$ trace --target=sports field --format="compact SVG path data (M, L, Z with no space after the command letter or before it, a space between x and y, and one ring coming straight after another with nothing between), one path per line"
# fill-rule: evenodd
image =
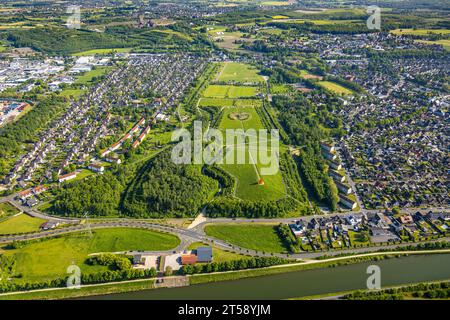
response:
M205 91L204 90L203 96L209 98L234 98L251 97L255 96L258 92L258 87L242 86L220 85L209 85Z
M87 232L70 234L56 238L30 243L19 249L7 250L0 251L7 255L13 255L17 260L16 274L22 274L21 280L40 281L65 276L67 275L66 271L68 266L75 264L79 266L83 272L89 273L107 269L105 267L97 266L90 266L84 263L90 253L127 251L130 250L167 250L175 248L181 242L176 236L147 230L124 228L117 228L115 229L100 229L92 231L92 236Z
M216 79L217 81L230 82L253 83L261 82L265 79L260 75L258 74L258 70L250 65L241 63L233 62L225 62L222 68L219 72Z

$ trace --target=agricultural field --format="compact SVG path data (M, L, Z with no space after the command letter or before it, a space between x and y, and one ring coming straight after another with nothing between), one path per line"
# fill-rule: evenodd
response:
M425 36L435 34L443 35L447 35L450 34L450 29L397 29L390 31L390 32L396 35L406 35Z
M296 24L311 23L315 25L338 25L343 24L358 23L362 22L360 20L356 20L352 19L348 20L328 20L308 19L275 19L272 21L277 22L282 22Z
M109 49L96 49L84 51L72 54L74 55L72 56L82 56L101 55L108 55L114 53L119 53L130 52L131 50L131 48L113 48Z
M287 251L276 231L276 225L270 224L231 224L223 224L217 225L211 224L205 226L205 231L207 235L223 240L243 248L265 252L270 252L277 253Z
M0 235L5 234L26 233L31 232L35 232L40 230L40 226L46 221L44 220L28 216L28 215L24 214L19 214L1 221L0 224Z
M286 6L291 4L291 1L265 1L261 3L264 6Z
M66 276L66 270L69 265L76 264L80 267L83 273L89 273L107 269L106 267L98 266L90 266L84 263L89 254L104 252L116 252L132 250L167 250L175 248L181 242L176 236L157 232L138 229L120 228L115 229L100 229L92 231L92 237L87 232L81 233L76 233L63 236L26 244L22 248L16 249L3 249L2 253L6 255L13 255L17 261L17 268L16 272L22 274L22 279L26 281L41 281Z
M216 77L216 81L229 82L252 83L258 83L264 81L264 78L258 74L258 70L250 65L241 63L233 62L226 62L221 69Z
M326 89L341 95L350 95L354 92L336 83L329 81L320 81L316 83Z

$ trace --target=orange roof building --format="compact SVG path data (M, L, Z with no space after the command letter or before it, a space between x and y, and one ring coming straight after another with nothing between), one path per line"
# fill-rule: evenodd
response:
M181 256L182 264L183 265L191 265L197 263L197 256L194 254L185 254Z

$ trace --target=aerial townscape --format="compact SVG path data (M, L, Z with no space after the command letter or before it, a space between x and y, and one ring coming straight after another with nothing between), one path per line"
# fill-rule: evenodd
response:
M312 300L450 300L450 20L447 0L328 0L191 0L35 0L2 0L0 4L0 300L91 298L95 299ZM379 281L369 286L369 268L383 269Z

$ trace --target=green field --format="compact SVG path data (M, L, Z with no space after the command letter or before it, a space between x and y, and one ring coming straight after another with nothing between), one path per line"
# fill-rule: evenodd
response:
M5 234L23 233L39 231L40 227L45 221L41 219L31 217L25 214L21 214L6 219L0 222L0 235Z
M260 147L258 142L251 144L247 141L244 145L235 145L235 164L221 164L222 167L236 179L237 183L235 192L235 196L245 200L262 201L267 201L279 199L285 195L285 188L280 171L273 175L263 175L260 170L264 167L257 158L248 156L250 150L255 150L257 146ZM222 130L229 129L241 129L245 130L252 129L258 130L265 129L258 114L254 107L227 107L224 111L218 128ZM245 151L246 159L244 164L237 163L237 150ZM245 114L249 117L243 121L230 118L232 114ZM264 185L257 184L261 177L264 181ZM270 141L267 147L270 148ZM230 144L230 142L225 141L225 143Z
M328 90L329 90L341 95L350 95L354 92L336 83L329 81L318 81L317 84Z
M68 98L72 97L76 99L77 98L82 95L85 91L86 90L78 89L63 89L59 94L64 97Z
M98 49L90 50L74 53L73 56L80 57L84 56L103 55L108 55L114 53L130 52L131 50L131 48L112 48L110 49Z
M242 129L246 130L251 128L257 130L264 129L264 125L263 125L259 116L255 109L251 107L226 107L226 108L222 117L219 125L219 129ZM250 117L244 121L235 120L230 118L230 114L236 113L237 112L241 112L248 113Z
M435 34L445 35L450 34L450 29L397 29L390 31L390 32L396 35L411 35L424 36L428 35Z
M0 203L0 219L19 213L19 212L15 207L8 203Z
M78 79L74 82L77 84L82 84L87 85L93 82L93 78L102 76L108 72L109 69L110 71L110 67L97 67L97 68L90 71L76 78Z
M68 266L74 263L78 265L84 273L94 272L100 270L105 270L105 267L95 266L90 266L84 263L89 254L93 253L126 251L131 250L169 250L174 248L181 242L176 236L153 231L129 228L119 228L115 229L99 229L92 231L92 238L88 232L71 234L36 242L32 242L19 249L5 250L2 252L7 255L14 255L17 261L17 274L22 274L22 279L33 281L52 279L59 277L66 276L66 271Z
M252 83L264 81L263 76L259 75L257 69L249 65L241 63L231 62L227 62L219 72L216 79L217 81L230 82Z
M234 98L251 97L255 96L258 92L258 87L241 86L221 85L209 85L205 91L204 90L203 96L207 98Z
M228 98L223 99L217 98L219 99L211 98L201 98L199 102L199 106L202 107L230 107L234 106L239 107L261 107L263 102L259 99L226 99Z
M82 56L101 55L108 55L114 53L121 53L128 52L132 49L130 48L111 48L109 49L97 49L84 51L73 54L73 56Z
M292 87L293 86L281 84L279 85L271 85L270 90L272 94L286 94L294 91Z
M231 224L224 224L216 225L212 224L205 226L205 230L206 234L225 241L243 248L255 250L263 252L271 252L275 253L287 251L283 244L276 231L276 226L272 224Z
M290 2L288 1L267 1L260 3L264 6L285 6L290 5Z
M272 21L289 23L296 24L302 24L307 22L316 25L331 25L348 24L361 22L360 20L356 20L352 19L348 20L328 20L308 19L291 19L279 20L275 19Z

